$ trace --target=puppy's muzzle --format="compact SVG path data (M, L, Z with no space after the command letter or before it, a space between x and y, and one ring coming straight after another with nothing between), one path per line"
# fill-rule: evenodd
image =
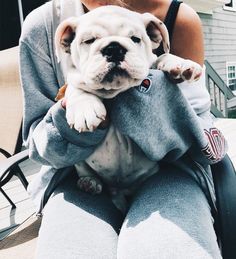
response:
M112 42L101 50L102 55L107 58L107 62L111 62L118 63L124 60L127 49L125 49L120 43L113 41L115 42Z

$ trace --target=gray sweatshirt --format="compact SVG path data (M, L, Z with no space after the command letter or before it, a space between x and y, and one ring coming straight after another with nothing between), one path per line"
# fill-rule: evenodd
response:
M148 78L151 84L148 89L143 90L143 86L138 86L127 91L108 101L107 106L113 126L123 135L130 139L140 148L147 158L158 163L162 161L174 164L194 176L210 196L211 202L215 200L213 187L209 165L218 161L224 157L226 150L226 143L220 132L213 127L210 111L210 98L204 86L204 77L197 83L190 86L184 83L178 86L170 83L162 72L151 69ZM98 129L91 133L80 133L70 128L65 119L65 111L61 106L61 102L55 102L54 99L60 86L64 84L63 74L61 73L55 58L53 38L55 26L52 21L52 2L48 2L31 13L25 20L20 41L20 68L24 99L23 139L25 146L29 147L30 158L42 164L42 168L29 186L28 190L37 207L37 211L41 211L50 195L58 183L71 172L71 168L75 163L86 160L104 140L108 129ZM71 15L79 15L83 13L80 2L76 0L60 0L61 6L70 6L71 13L67 13L62 7L60 15L61 20Z

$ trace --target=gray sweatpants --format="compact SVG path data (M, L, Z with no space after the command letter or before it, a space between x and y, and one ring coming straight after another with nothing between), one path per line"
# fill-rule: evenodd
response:
M221 258L214 231L212 218L209 205L205 196L198 184L191 176L173 167L169 167L161 170L157 174L148 179L133 198L128 212L124 219L106 194L94 196L79 191L76 187L76 179L72 177L60 185L50 199L45 208L37 246L37 259L111 259L115 258L122 259L143 259L147 258L154 259L196 259Z

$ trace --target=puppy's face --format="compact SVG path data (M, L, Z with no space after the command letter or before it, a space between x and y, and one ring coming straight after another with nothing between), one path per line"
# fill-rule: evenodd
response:
M162 22L152 15L147 13L141 14L116 6L104 6L95 9L78 18L73 17L66 20L60 24L56 32L56 50L59 60L63 58L63 52L68 54L72 62L72 71L77 71L80 75L84 83L80 87L84 90L95 94L104 98L109 98L113 97L119 93L139 84L147 75L149 69L155 61L156 57L153 53L153 49L157 48L163 40L164 51L169 52L169 39L167 30L165 26Z

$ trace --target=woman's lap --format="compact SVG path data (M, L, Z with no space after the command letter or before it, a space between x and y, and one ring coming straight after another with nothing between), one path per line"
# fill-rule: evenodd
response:
M122 226L118 241L118 259L147 258L158 258L179 259L190 258L194 259L221 258L215 234L209 205L206 198L198 184L191 176L172 167L163 169L155 175L148 179L135 196L129 211Z
M146 182L135 196L122 227L122 217L113 205L108 197L104 195L92 196L78 191L75 186L74 181L68 181L60 186L46 206L39 237L37 258L63 259L88 258L98 259L102 258L106 259L116 258L116 254L119 259L148 258L209 258L220 258L208 203L198 184L189 176L172 168L160 171ZM119 238L117 233L121 226Z
M122 219L121 215L110 200L104 195L93 196L79 191L75 183L76 179L69 179L58 187L54 194L49 200L44 210L44 214L40 230L37 251L37 259L89 259L116 258L117 242L118 237L117 233L119 230L122 223Z

